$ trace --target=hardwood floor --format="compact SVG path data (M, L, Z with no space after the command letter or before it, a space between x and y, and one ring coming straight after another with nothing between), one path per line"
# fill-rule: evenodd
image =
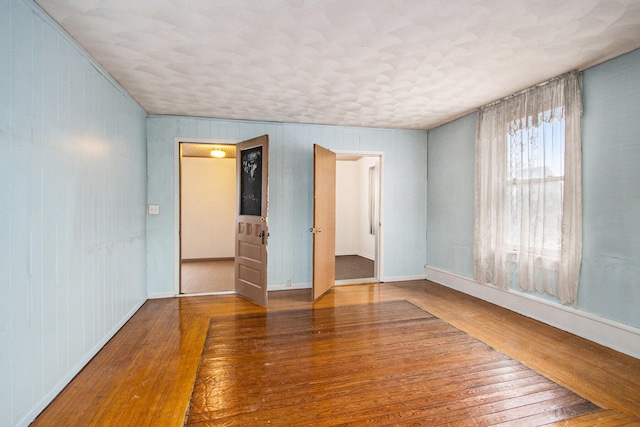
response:
M266 424L327 426L366 425L373 426L419 424L433 426L459 424L491 425L510 422L522 425L538 425L602 411L598 407L532 370L407 301L387 301L373 303L239 315L232 318L216 317L212 319L196 379L186 426Z
M149 300L36 420L33 426L91 426L95 425L182 426L184 421L211 317L230 317L267 311L234 295L224 295ZM270 293L268 312L338 306L376 302L406 300L416 305L608 411L564 422L558 425L602 425L607 426L640 425L640 360L627 356L509 311L427 281L406 282L338 287L313 305L310 300L310 289Z

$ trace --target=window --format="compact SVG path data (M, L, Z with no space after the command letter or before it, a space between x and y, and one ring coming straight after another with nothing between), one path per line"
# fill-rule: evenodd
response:
M537 117L537 125L533 126L531 117L521 119L509 123L506 136L507 150L506 160L507 176L505 193L506 199L506 220L507 227L506 242L514 252L520 252L531 246L542 248L548 257L559 258L561 246L562 199L564 175L565 122L561 111L556 111L553 120L545 121L541 117ZM539 242L527 242L522 249L523 233L527 231L523 219L523 211L529 212L529 223L533 229L529 234L531 238L539 239ZM549 115L550 111L540 113L540 116Z
M505 289L518 285L522 290L542 292L557 296L564 303L572 303L576 301L581 257L581 176L580 117L582 112L579 74L571 73L481 109L478 115L476 150L476 192L474 243L474 274L480 283L490 283Z

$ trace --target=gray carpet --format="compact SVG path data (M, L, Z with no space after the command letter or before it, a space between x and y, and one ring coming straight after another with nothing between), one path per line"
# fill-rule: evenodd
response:
M335 266L336 264L335 280L343 280L365 278L371 278L375 276L374 269L374 261L357 255L347 255L343 256L336 256Z

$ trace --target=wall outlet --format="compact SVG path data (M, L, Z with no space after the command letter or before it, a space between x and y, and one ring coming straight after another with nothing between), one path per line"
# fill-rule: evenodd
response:
M287 279L285 286L286 287L291 287L291 279Z
M159 205L148 205L148 214L151 215L158 215L159 213Z

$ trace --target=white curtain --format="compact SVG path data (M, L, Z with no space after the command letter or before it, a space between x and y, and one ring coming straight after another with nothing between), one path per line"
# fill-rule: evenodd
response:
M484 284L489 283L506 290L516 283L522 290L542 292L558 297L562 303L576 303L582 252L581 140L581 75L575 71L483 108L479 111L476 133L474 255L474 274L477 281Z

